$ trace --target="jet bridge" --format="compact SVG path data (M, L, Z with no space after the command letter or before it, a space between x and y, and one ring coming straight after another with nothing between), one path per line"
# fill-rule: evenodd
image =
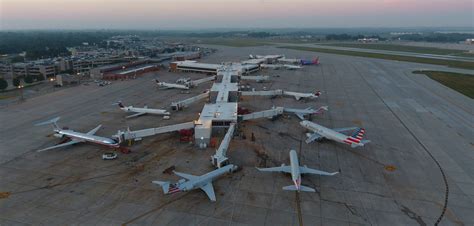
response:
M251 80L259 82L267 81L271 79L270 78L269 76L241 76L240 79L243 80Z
M235 127L235 123L232 123L229 128L221 143L219 147L216 151L216 155L211 156L211 161L214 166L218 168L220 168L228 164L228 159L226 155L228 148L230 142L234 133Z
M203 83L215 80L216 76L211 76L209 77L208 77L196 80L190 81L189 84L191 87L194 87L202 83Z
M196 96L183 100L175 102L172 102L171 105L172 110L181 110L186 107L195 102L199 101L203 99L209 98L209 96L210 92L206 92Z
M243 96L276 96L283 95L283 90L270 90L268 91L242 91L241 94Z
M184 129L187 129L194 128L194 121L190 122L166 126L154 128L145 129L141 130L131 131L129 129L125 131L121 131L119 130L116 135L113 136L116 137L124 141L125 140L140 140L144 137L146 137L170 132L177 131Z
M252 113L238 116L238 120L239 122L242 121L250 120L262 118L271 118L275 116L283 114L284 110L284 108L282 107L275 107L269 110L266 110Z
M281 96L283 95L292 96L296 98L298 100L302 98L307 97L316 96L317 98L316 94L310 93L302 93L298 92L286 91L278 89L278 90L258 91L242 91L240 92L241 96Z

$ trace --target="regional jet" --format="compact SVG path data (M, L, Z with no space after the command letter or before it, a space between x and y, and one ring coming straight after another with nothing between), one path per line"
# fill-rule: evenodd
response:
M114 148L119 148L119 141L109 138L102 137L94 135L101 127L100 125L86 133L77 132L69 129L62 129L57 125L57 121L61 118L57 117L50 120L40 123L36 124L36 126L51 124L53 125L54 136L60 138L68 138L69 141L53 146L36 151L40 152L71 145L79 143L88 142L94 143Z
M283 67L283 65L279 64L260 64L260 67L263 69L272 69L277 70Z
M317 91L313 94L314 93L303 93L287 91L284 91L283 94L295 97L296 100L299 100L303 98L314 99L318 98L321 95L321 91Z
M136 117L146 114L167 115L170 115L170 113L165 110L159 109L153 109L149 108L145 105L143 108L139 108L131 106L124 106L122 102L120 101L116 103L120 108L122 110L126 112L134 112L135 114L130 115L125 118L129 118Z
M341 143L349 145L353 148L363 146L371 141L369 140L362 140L365 130L364 128L353 127L347 128L343 128L331 129L327 128L315 123L306 120L299 122L302 126L312 131L314 133L308 133L306 134L308 138L306 139L306 143L310 143L316 140L318 141L323 139L327 139L335 141ZM342 133L347 131L354 131L351 137Z
M297 65L285 64L282 65L285 69L290 70L302 69L302 67Z
M294 59L287 58L283 57L285 58L281 58L277 60L279 63L288 64L292 64L296 65L297 64L301 64L301 59L292 58Z
M185 84L178 84L172 83L160 82L159 80L155 79L155 81L158 86L158 87L166 89L172 89L174 88L179 89L183 89L187 90L190 89L189 85Z
M297 115L296 116L302 120L305 120L304 116L311 115L320 114L324 112L324 111L328 111L328 106L323 106L315 110L310 107L309 107L305 109L284 108L284 111L289 113L293 113Z
M167 181L152 181L152 183L160 185L162 187L164 194L171 194L179 192L184 192L196 189L202 189L212 202L216 201L216 198L212 183L216 178L226 173L231 173L235 171L237 167L231 164L225 166L200 176L197 176L173 171L175 174L183 178L176 183L171 183Z
M265 168L256 168L260 171L269 172L279 172L290 173L293 181L294 185L286 186L282 188L283 190L311 192L315 192L315 189L305 186L301 185L301 174L312 174L328 176L333 176L339 172L335 172L331 173L314 169L309 168L305 165L306 166L300 166L298 161L298 157L295 150L291 150L289 154L290 156L290 167L283 164L279 167Z

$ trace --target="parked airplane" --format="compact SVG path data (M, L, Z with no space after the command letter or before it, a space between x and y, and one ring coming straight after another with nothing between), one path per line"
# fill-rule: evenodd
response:
M256 59L263 58L261 56L257 57L259 55L255 56L251 54L249 55L249 59Z
M176 88L177 89L183 89L188 90L190 88L189 85L178 84L172 83L161 82L157 79L155 79L156 84L161 88L168 89Z
M204 191L211 201L216 201L215 193L213 187L212 182L218 177L226 173L231 173L237 169L237 167L231 164L225 166L200 176L197 176L173 171L175 174L186 179L181 179L176 183L172 183L165 181L152 181L152 183L160 185L162 187L164 194L171 194L179 192L184 192L200 188Z
M284 111L287 112L296 114L298 118L302 119L300 120L305 120L304 116L305 117L307 115L320 114L324 111L328 111L328 106L323 106L315 110L310 107L309 107L305 109L284 108Z
M301 60L301 65L319 65L319 59L317 56L315 59L311 60Z
M277 70L283 67L283 65L279 64L260 64L260 67L263 69L272 69Z
M310 143L316 140L321 140L324 138L349 145L353 148L363 146L371 141L369 140L362 140L363 136L365 132L365 129L356 127L344 128L330 129L309 121L305 120L300 122L302 126L312 131L314 133L307 133L307 137L306 143ZM350 137L342 133L348 131L355 131Z
M295 97L296 100L300 100L302 98L314 99L319 97L321 95L321 91L317 91L313 94L314 93L303 93L287 91L284 91L283 94Z
M301 64L301 61L303 60L294 58L293 59L289 58L281 58L277 60L279 62L285 64Z
M281 55L249 55L249 58L251 59L255 59L270 58L278 58L283 56Z
M286 186L281 189L285 190L296 191L315 192L315 189L305 186L301 185L301 174L312 174L328 176L333 176L339 172L335 172L331 173L314 169L308 168L306 165L302 167L299 165L298 158L297 154L295 150L291 150L289 154L290 156L290 167L283 164L279 167L265 168L256 168L260 171L269 172L279 172L290 173L293 181L294 185Z
M302 67L297 65L285 64L283 64L283 67L288 70L291 70L302 69Z
M145 105L143 108L139 108L131 106L124 106L120 100L117 104L120 108L122 110L126 112L133 112L137 114L133 114L126 117L127 118L137 117L146 114L167 115L170 115L170 113L165 110L159 109L153 109L149 108Z
M57 117L50 120L40 123L36 124L36 126L51 124L53 124L54 136L61 138L68 138L71 140L64 143L53 146L36 151L39 152L67 146L72 145L78 143L89 142L107 146L108 147L119 148L119 141L109 138L102 137L94 135L101 127L100 125L86 133L76 132L72 130L66 129L62 129L57 125L57 121L61 118Z

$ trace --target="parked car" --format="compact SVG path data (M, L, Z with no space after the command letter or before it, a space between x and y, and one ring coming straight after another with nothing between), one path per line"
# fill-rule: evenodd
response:
M106 152L108 153L104 153L102 156L102 159L105 160L113 160L117 158L117 154L114 152Z

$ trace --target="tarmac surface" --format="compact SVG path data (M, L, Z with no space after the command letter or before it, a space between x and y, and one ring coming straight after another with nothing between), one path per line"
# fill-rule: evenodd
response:
M99 124L104 124L98 135L108 136L128 127L134 130L186 122L197 118L204 103L197 103L180 112L173 112L169 121L157 116L146 116L125 120L125 113L112 104L121 99L125 105L141 106L146 104L151 108L166 108L173 101L196 95L209 88L211 83L203 84L187 93L176 90L158 90L152 81L155 77L168 82L173 82L180 77L200 78L206 75L158 71L133 80L117 81L105 87L99 87L94 84L77 86L30 98L23 102L0 107L1 120L0 179L0 225L63 225L67 224L104 225L295 225L302 223L306 225L434 225L474 225L474 101L424 76L409 73L415 69L449 69L437 66L290 50L266 46L247 48L216 47L217 53L202 59L202 63L245 60L248 54L284 54L288 57L305 57L320 56L321 66L306 66L301 70L266 70L255 74L274 75L269 83L247 82L258 90L263 88L305 92L323 91L322 95L318 100L297 101L293 98L243 97L241 105L253 111L265 110L275 106L302 108L328 105L330 110L322 115L313 116L312 120L328 127L360 126L366 128L366 139L373 141L362 148L353 149L348 146L328 141L309 144L303 142L306 131L299 125L298 118L292 115L282 116L275 120L264 119L241 123L240 130L248 139L237 136L231 141L228 154L232 163L238 165L241 169L214 182L217 202L213 203L199 190L171 195L163 195L161 188L151 183L152 180L178 180L177 176L162 172L173 165L178 171L196 175L201 175L213 169L209 161L216 148L199 149L188 143L181 143L177 134L165 134L147 138L131 146L131 154L120 154L117 160L105 161L100 158L107 148L90 144L82 144L62 149L39 153L34 151L58 143L58 138L50 136L51 126L33 127L34 123L58 116L62 117L58 124L79 131L87 131ZM301 165L330 172L341 171L333 177L303 176L301 184L318 189L317 193L297 194L280 189L292 183L289 175L258 172L255 167L271 167L289 163L289 149L298 150ZM257 140L251 141L251 132Z

